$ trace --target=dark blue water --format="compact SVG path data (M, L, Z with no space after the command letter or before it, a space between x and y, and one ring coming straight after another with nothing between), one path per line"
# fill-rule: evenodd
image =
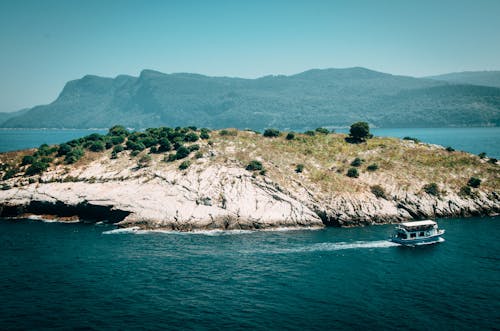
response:
M39 221L0 220L0 329L209 329L280 329L301 330L305 329L452 330L466 329L489 330L497 328L500 322L500 217L439 220L440 226L446 229L446 241L440 244L410 248L400 247L385 241L392 229L391 225L348 229L331 228L317 231L262 232L228 234L105 233L113 228L108 225L44 223Z
M37 147L44 143L51 145L52 144L58 144L69 141L73 139L78 138L95 133L99 133L103 134L107 132L107 130L101 129L70 129L66 130L62 129L0 129L0 152L10 151L31 148Z
M393 129L372 129L371 131L378 136L385 136L402 138L406 136L417 138L424 142L454 147L457 150L461 150L477 154L483 152L487 153L490 157L500 158L500 153L499 149L500 141L500 128L496 127L490 128L415 128ZM43 143L54 144L65 142L75 138L81 137L95 132L100 133L106 133L108 130L93 129L95 130L69 130L47 129L0 129L0 152L36 147ZM341 129L337 132L348 132L348 129Z

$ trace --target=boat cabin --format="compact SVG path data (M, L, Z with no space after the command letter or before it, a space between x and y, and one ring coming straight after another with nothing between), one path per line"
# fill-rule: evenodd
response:
M395 236L400 239L414 239L427 237L435 235L438 231L438 227L436 222L429 220L423 220L425 221L408 222L399 224L396 230Z

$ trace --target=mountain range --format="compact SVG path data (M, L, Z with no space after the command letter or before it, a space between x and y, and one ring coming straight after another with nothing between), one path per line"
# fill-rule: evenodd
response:
M328 127L342 127L361 120L378 127L435 127L458 126L500 126L500 72L468 72L421 78L392 75L359 67L342 69L313 69L291 76L275 75L252 79L207 76L187 73L167 74L150 70L143 70L138 77L123 75L111 78L90 75L68 82L54 102L7 115L0 115L0 128L105 128L118 123L133 128L157 127L161 125L170 127L192 125L201 127L218 128L229 127L259 129L270 127L285 129L304 130L321 126Z

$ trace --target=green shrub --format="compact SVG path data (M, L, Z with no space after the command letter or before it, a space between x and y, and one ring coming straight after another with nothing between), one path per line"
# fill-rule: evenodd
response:
M416 142L414 143L419 143L420 141L419 139L411 137L406 136L406 137L403 138L403 140L408 140Z
M128 136L129 134L129 132L124 126L120 125L116 125L114 126L108 130L108 135L113 136Z
M7 170L2 178L2 180L7 180L13 177L17 173L17 169L12 168Z
M152 146L149 151L149 153L155 154L153 153L158 153L158 148L156 146Z
M350 177L355 178L359 177L359 173L357 169L355 168L349 168L347 172L347 176Z
M59 145L57 153L57 156L63 156L70 152L72 147L68 144L66 143L62 143L64 144Z
M7 184L2 184L1 190L10 190L11 188L11 186Z
M309 131L307 131L303 133L309 136L315 136L315 131L307 130Z
M187 133L184 139L184 141L189 142L195 142L199 140L199 136L194 132L190 132L188 133Z
M164 137L159 139L159 146L158 151L160 152L164 152L169 151L172 149L172 145L168 139Z
M33 155L25 155L22 159L22 161L21 166L28 165L28 164L32 164L36 159Z
M73 147L71 151L66 154L65 159L65 163L68 164L72 164L76 162L82 157L84 156L84 150L80 147Z
M119 153L123 151L124 149L125 148L121 145L116 145L115 147L114 145L113 152L115 153Z
M378 170L379 167L378 164L374 163L372 165L371 163L368 167L367 165L367 170L370 171L374 171Z
M188 168L191 164L192 163L188 160L186 160L182 162L179 166L180 171L181 170L184 170Z
M265 169L263 169L259 171L259 174L263 176L265 176L267 172L267 170Z
M38 160L34 162L28 168L25 173L28 177L29 176L41 173L47 169L49 165L46 163L45 163Z
M176 160L177 160L176 154L174 153L172 153L165 156L164 161L167 162L172 162Z
M190 152L196 151L200 149L200 146L198 144L194 144L188 147L188 148Z
M34 156L48 156L52 154L58 150L58 147L56 146L52 147L52 148L50 147L46 144L41 144L38 149L34 154Z
M132 140L128 140L126 144L126 148L133 151L141 151L145 149L146 147L143 143L134 141Z
M470 186L462 186L459 192L458 191L459 196L466 197L471 196L472 192L472 190Z
M482 152L477 155L482 159L486 158L487 154L484 152Z
M289 132L286 136L286 140L293 140L295 138L295 134L293 132Z
M210 134L209 136L208 132L204 131L201 131L200 136L200 138L205 140L210 138Z
M190 154L190 150L184 146L180 146L177 150L176 154L176 158L178 159L182 159L186 157Z
M423 186L424 193L425 191L427 194L439 197L440 195L440 191L438 185L435 183L430 183Z
M386 199L386 194L384 189L379 185L373 185L375 186L371 186L371 192L378 198L382 198Z
M100 152L104 150L105 150L105 146L103 142L101 141L95 141L89 146L89 150L93 151L94 152Z
M498 160L495 158L489 158L488 162L492 164L496 164Z
M467 185L473 188L477 188L479 187L481 183L481 179L475 177L471 177L468 181Z
M276 129L272 128L268 128L270 129L265 129L264 133L263 134L264 137L278 137L280 135L280 131Z
M456 150L450 146L448 146L448 148L447 146L445 150L449 152L452 152Z
M256 160L252 160L246 167L245 169L250 171L261 170L263 169L263 166L261 162Z
M358 157L356 157L351 163L350 165L354 167L358 167L361 166L364 161L365 160L363 160Z
M114 151L112 151L111 154L111 159L117 159L117 153Z
M315 131L321 134L328 134L330 133L328 129L321 127L317 128L316 127Z
M295 167L295 172L298 173L302 173L304 169L304 165L302 164L297 164L296 169Z
M137 150L132 150L130 154L131 157L134 157L138 155L138 153L139 155L141 151Z
M203 153L201 151L197 151L199 152L196 152L195 157L197 159L199 159L203 157Z
M121 144L125 141L125 137L120 135L121 136L111 136L110 140L113 145L117 145Z

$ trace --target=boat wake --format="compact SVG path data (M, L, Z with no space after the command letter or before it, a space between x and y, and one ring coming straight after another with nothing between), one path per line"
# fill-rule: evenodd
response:
M280 254L294 253L313 252L322 252L346 250L357 249L373 249L393 247L400 246L399 244L384 240L378 241L366 241L344 242L320 243L304 246L294 247L279 249L265 249L260 251L261 253ZM256 253L254 251L247 253Z

